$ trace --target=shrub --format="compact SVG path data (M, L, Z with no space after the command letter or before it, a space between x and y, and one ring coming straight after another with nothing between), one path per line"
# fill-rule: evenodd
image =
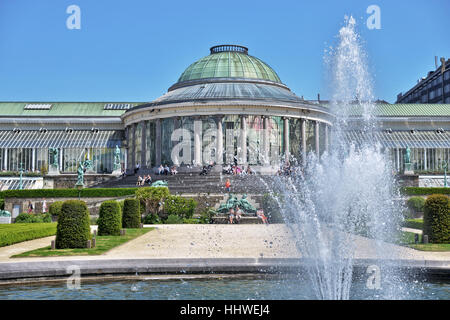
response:
M85 202L77 200L68 200L63 203L58 220L56 236L56 248L60 249L69 248L85 248L87 240L91 239L90 230L89 212Z
M120 207L116 200L111 200L109 201L104 201L101 205L99 211L99 217L97 221L98 227L98 236L109 235L120 235L120 231L122 226Z
M123 214L122 219L122 224L123 228L139 228L140 226L141 220L141 216L139 208L140 207L140 203L138 199L125 199L124 202Z
M61 211L62 206L63 202L64 201L56 201L52 203L51 203L49 207L49 214L53 217L58 217Z
M423 234L428 236L431 243L450 243L450 201L448 196L436 194L428 197L425 203L424 208L424 215Z
M159 216L155 215L150 213L144 217L143 222L145 224L161 224L163 223Z
M423 212L423 208L425 203L425 199L423 197L417 196L415 196L408 199L407 204L407 206L410 211L413 215Z
M163 204L166 198L170 196L169 191L167 187L141 187L135 191L136 198L145 204L145 214L148 214L150 212L154 214L159 214L162 210Z
M284 221L281 213L281 209L276 197L270 194L264 194L262 201L262 205L264 213L267 218L269 223L284 223Z
M199 223L206 224L208 224L212 222L212 218L215 214L215 211L209 208L204 210L200 213Z
M15 223L48 223L52 222L52 220L50 214L46 213L47 214L36 214L20 213L15 219Z
M416 229L423 230L423 219L405 219L402 224L403 227L411 228Z
M182 224L183 222L183 218L177 215L173 214L172 214L168 216L168 218L163 222L166 224Z
M5 202L4 199L0 199L0 210L4 210L4 206Z
M186 198L179 196L171 195L166 198L164 205L164 210L167 215L177 215L183 218L189 219L193 216L197 203L194 199Z

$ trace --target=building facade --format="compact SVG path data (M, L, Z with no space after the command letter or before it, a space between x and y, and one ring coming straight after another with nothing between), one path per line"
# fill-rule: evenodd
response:
M430 71L427 76L419 80L416 85L405 93L398 94L396 103L407 103L430 104L450 104L450 59L445 60L444 58L441 58L441 66L434 71Z
M121 151L122 170L132 171L137 164L144 170L153 170L162 164L184 166L202 166L213 162L219 165L237 163L272 172L278 168L281 159L292 158L300 159L310 151L319 156L329 148L333 123L333 112L326 103L307 101L293 93L280 79L275 71L260 59L250 55L246 47L231 45L212 46L209 54L190 65L164 95L151 102L0 102L0 170L5 174L19 171L54 174L75 174L79 161L90 160L92 165L86 174L107 174L113 172L114 152L117 146ZM399 97L398 104L377 103L376 115L380 125L374 136L391 156L395 170L399 172L403 171L403 156L407 147L411 149L413 169L418 172L441 172L445 162L449 161L450 141L450 105L446 95L450 89L449 69L440 68L406 94ZM361 140L361 131L357 128L361 121L361 112L356 106L351 115L354 126L347 134L348 141ZM425 89L428 102L445 101L439 104L420 103ZM443 94L436 92L440 87Z

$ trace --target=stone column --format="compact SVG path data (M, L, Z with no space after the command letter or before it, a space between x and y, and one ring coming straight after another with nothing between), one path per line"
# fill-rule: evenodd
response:
M136 124L132 124L131 130L132 130L131 134L132 140L132 155L131 153L132 159L132 170L134 170L136 165Z
M223 163L223 131L222 122L223 116L220 116L216 118L217 129L216 142L216 163L222 165Z
M400 161L399 148L396 148L396 152L397 164L397 170L399 173L400 169Z
M283 142L284 148L283 152L285 156L285 160L288 161L289 159L289 118L285 117L283 117Z
M156 152L155 159L155 166L159 166L161 163L161 119L156 119L155 124L155 154Z
M59 148L59 173L63 172L63 148Z
M306 119L301 119L301 148L302 156L305 157L306 155L307 148L306 147Z
M241 115L240 119L241 121L240 139L239 147L240 151L240 155L239 160L240 160L240 164L246 164L247 162L247 124L246 119L248 118L244 115Z
M424 148L424 170L427 170L427 150L428 149Z
M31 165L31 169L34 173L35 169L36 153L36 149L34 148L32 148L32 156Z
M141 157L140 161L141 165L141 168L146 169L147 169L146 156L146 121L144 120L140 122L141 124Z
M269 157L270 138L269 131L269 119L267 116L263 116L263 142L262 151L263 161L261 161L264 166L268 166L270 164Z
M319 121L315 121L315 148L316 154L319 158L320 154L320 123Z
M199 166L203 165L202 164L202 138L201 140L202 134L202 120L198 118L194 120L194 165Z
M8 160L7 162L8 158L8 148L3 149L5 150L4 155L4 166L3 170L7 171L8 167L7 169Z

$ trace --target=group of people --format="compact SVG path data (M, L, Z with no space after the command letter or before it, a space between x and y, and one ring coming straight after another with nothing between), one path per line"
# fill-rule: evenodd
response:
M137 182L136 185L139 186L144 186L146 184L151 185L152 183L152 179L150 175L145 176L145 174L142 178L142 176L138 176Z
M238 207L240 206L235 206L235 208L230 208L229 213L229 218L228 223L231 224L236 224L240 223L243 213L243 211ZM256 214L259 219L261 219L262 223L268 225L268 220L264 213L262 209L258 209L260 210L257 210Z
M250 175L255 174L255 172L248 164L247 168L238 166L237 164L233 164L233 165L230 164L222 170L224 174L237 175Z
M178 173L177 168L175 165L169 168L170 167L166 164L163 166L161 163L160 166L158 168L158 174L161 175L176 175Z
M282 166L280 166L280 168L277 173L277 175L283 176L281 175L287 176L292 175L297 170L288 162L287 162Z
M33 204L29 199L27 207L27 212L28 214L32 214L34 210L34 206ZM43 198L42 205L42 213L46 213L48 210L48 208L46 198Z

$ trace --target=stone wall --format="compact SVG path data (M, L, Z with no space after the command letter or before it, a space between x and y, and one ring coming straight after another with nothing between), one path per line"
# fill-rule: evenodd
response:
M62 188L74 188L77 181L77 174L59 174L61 175L47 176L44 179L44 188L53 188L57 189ZM94 186L98 184L107 182L117 178L118 177L110 174L84 174L84 181L85 187L90 187Z

